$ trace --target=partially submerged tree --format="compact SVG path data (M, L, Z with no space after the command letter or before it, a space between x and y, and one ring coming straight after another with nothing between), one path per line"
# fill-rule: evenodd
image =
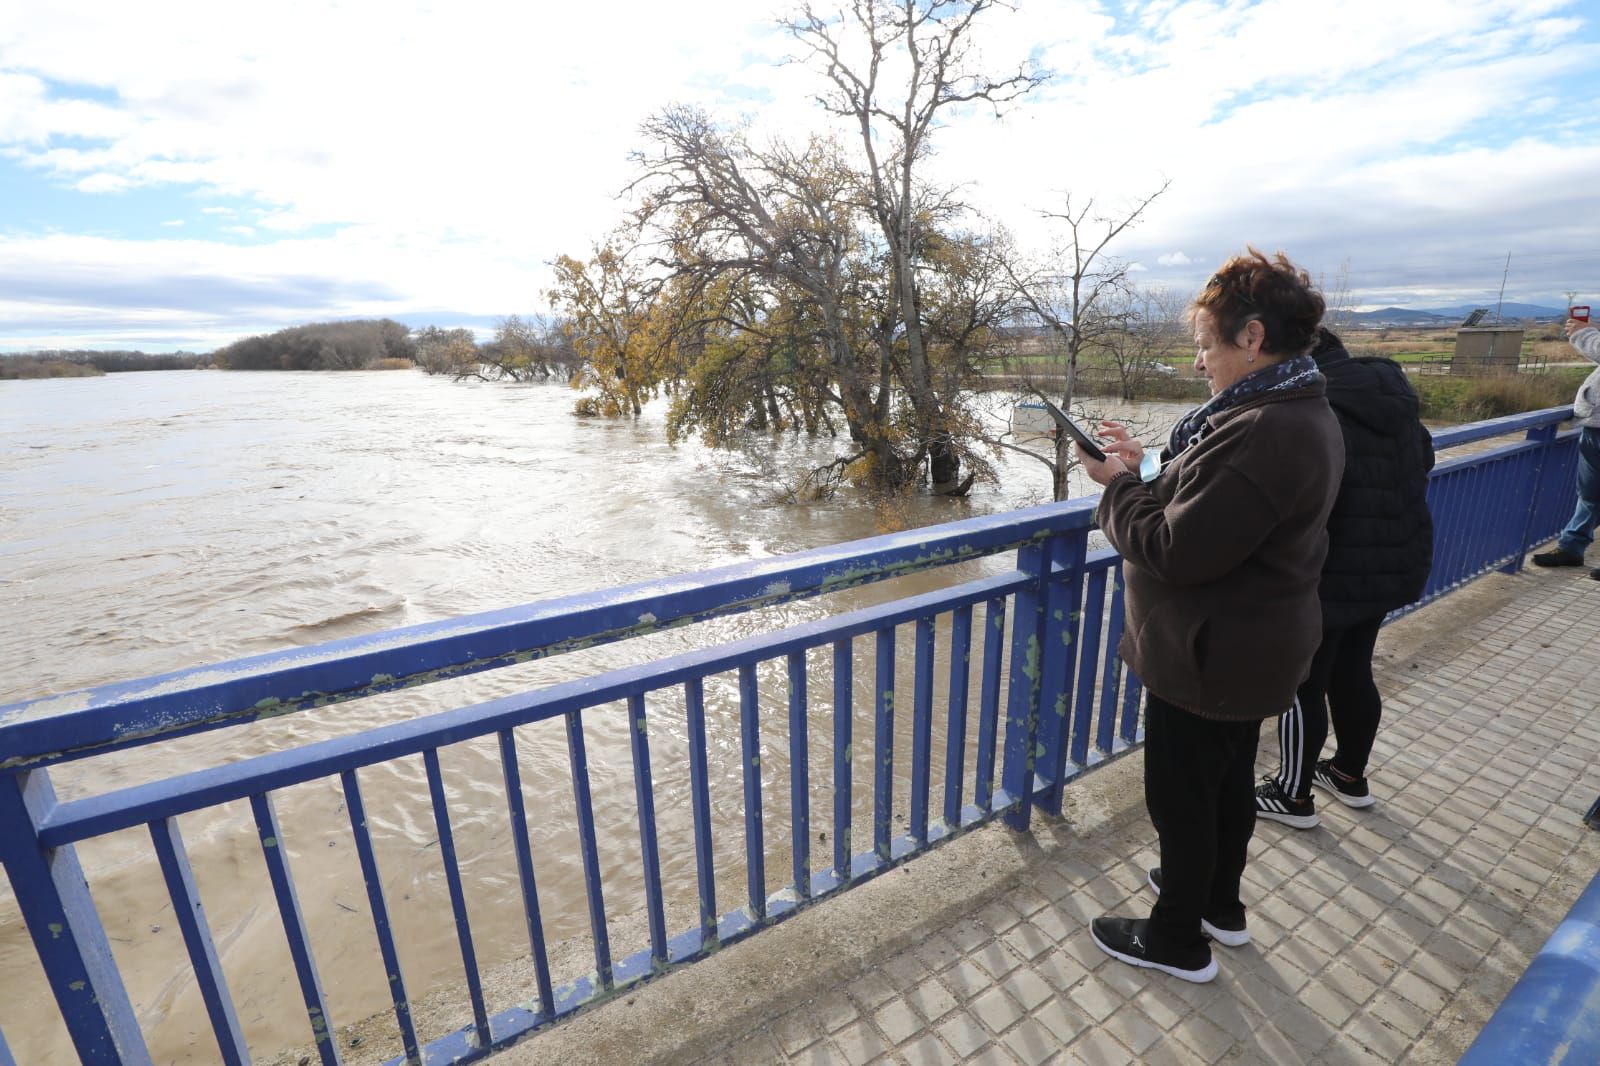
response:
M1049 255L1034 265L1011 263L1008 268L1018 299L1056 343L1044 346L1039 359L1020 365L1018 393L1042 406L1057 429L1051 436L1024 443L1002 438L998 444L1038 459L1050 471L1053 499L1067 499L1069 472L1077 463L1072 441L1063 426L1077 402L1080 364L1087 352L1116 346L1130 323L1129 310L1134 291L1126 263L1110 254L1109 245L1143 217L1150 205L1169 188L1170 182L1127 207L1111 213L1097 212L1092 197L1076 206L1068 195L1060 210L1041 213L1056 226L1059 236Z
M569 379L580 369L582 361L578 355L573 340L574 328L570 322L541 315L526 319L517 315L510 315L499 320L494 338L479 349L479 376L518 381L542 381L554 378Z
M965 493L972 480L960 477L965 435L958 431L963 420L951 407L951 397L939 389L929 350L919 278L937 225L960 212L961 206L945 193L931 191L920 175L921 165L932 152L932 135L946 114L970 105L985 104L997 110L1043 83L1047 74L1026 64L1008 74L996 75L977 70L973 32L975 24L993 9L1007 6L994 0L853 0L847 11L826 19L809 3L783 23L802 49L801 60L820 67L830 86L816 97L824 110L849 122L857 129L863 161L862 204L882 236L889 282L904 348L902 384L912 412L918 458L926 457L935 491Z
M457 378L473 376L479 363L478 347L473 332L465 328L446 329L431 325L418 330L414 335L415 362L431 375L449 374Z
M966 205L920 176L936 128L950 110L980 104L997 108L1039 84L1044 75L1026 67L996 78L975 71L971 47L973 26L999 2L858 0L836 18L824 18L808 5L782 23L826 81L821 106L851 124L851 140L817 135L801 146L775 139L756 144L743 127L722 127L696 108L667 107L645 124L648 147L638 153L636 239L650 243L661 271L653 309L659 366L690 384L673 409L673 432L701 431L712 441L727 441L731 429L803 425L809 432L841 423L851 448L812 476L812 492L825 493L846 474L879 490L900 491L926 478L937 493L962 494L988 469L969 395L1006 298L987 239L961 231Z
M623 231L595 248L587 262L561 255L554 264L556 283L549 296L570 320L570 342L578 367L573 379L575 386L595 388L600 395L596 414L640 416L643 403L655 396L663 383L666 349L670 342L652 302L659 284L647 273Z
M786 331L799 342L789 352L798 375L836 404L856 450L833 465L839 472L855 463L867 464L869 481L893 487L910 481L914 456L904 449L893 418L892 314L888 313L855 208L856 178L833 141L815 137L800 151L778 141L760 150L749 143L742 130L722 130L697 108L672 107L651 118L644 130L652 145L636 157L645 173L637 185L645 194L637 223L655 235L659 264L680 282L674 306L675 333L710 321L744 333ZM739 305L717 297L719 293L743 295Z

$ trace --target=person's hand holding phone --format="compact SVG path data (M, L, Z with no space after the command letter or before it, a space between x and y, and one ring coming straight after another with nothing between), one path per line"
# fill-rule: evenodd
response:
M1068 434L1078 441L1075 447L1078 460L1092 481L1103 486L1122 473L1137 473L1144 450L1142 445L1122 423L1105 420L1100 422L1100 441L1093 441L1100 455L1093 454L1084 447L1083 440L1088 439L1087 434L1075 423L1067 419Z
M1121 458L1114 454L1106 454L1103 460L1096 460L1079 444L1075 444L1076 453L1080 463L1091 480L1103 487L1120 474L1132 472L1130 468Z
M1590 319L1590 309L1586 304L1569 307L1569 316L1565 324L1566 335L1570 337L1576 332L1581 329L1587 328L1593 324Z

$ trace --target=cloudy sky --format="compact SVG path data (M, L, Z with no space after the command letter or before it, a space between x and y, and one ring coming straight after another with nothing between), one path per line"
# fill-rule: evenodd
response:
M543 311L554 256L583 255L617 220L641 121L667 103L696 103L719 115L790 135L823 122L808 94L819 86L813 71L779 62L793 50L761 0L507 4L474 0L351 0L242 5L203 0L0 0L0 350L74 346L206 350L241 336L314 320L387 314L415 326L466 324L487 332L500 315ZM1283 249L1330 283L1344 271L1354 306L1437 307L1494 300L1510 253L1505 299L1559 306L1568 289L1600 303L1600 0L1109 1L1020 0L979 25L984 64L997 70L1030 57L1055 73L1050 82L1004 115L969 115L938 133L938 177L965 185L969 200L1031 245L1049 241L1038 213L1059 207L1066 192L1114 208L1171 181L1170 190L1118 247L1146 282L1193 290L1220 259L1248 243Z

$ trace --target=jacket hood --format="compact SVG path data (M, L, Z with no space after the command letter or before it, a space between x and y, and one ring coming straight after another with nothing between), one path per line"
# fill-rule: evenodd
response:
M1420 407L1419 401L1402 368L1391 360L1378 357L1351 357L1336 334L1320 328L1318 342L1311 353L1326 381L1326 398L1338 416L1360 424L1384 435L1395 435L1417 420Z

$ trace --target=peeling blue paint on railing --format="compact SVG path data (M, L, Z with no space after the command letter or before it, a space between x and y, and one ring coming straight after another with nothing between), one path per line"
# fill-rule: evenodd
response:
M335 1030L283 847L272 794L291 785L338 777L350 818L378 947L397 1026L399 1062L468 1062L638 981L699 958L995 817L1024 829L1035 805L1058 814L1067 781L1139 745L1139 685L1114 652L1123 625L1120 561L1113 551L1088 551L1095 500L1075 500L676 577L0 707L0 854L77 1053L87 1062L148 1063L150 1055L74 852L75 843L140 824L148 827L223 1061L246 1062L249 1056L175 819L226 802L248 799L314 1040L323 1063L340 1062ZM758 636L63 803L55 798L47 766L503 666L1014 550L1013 570ZM1436 563L1423 603L1494 569L1515 570L1527 548L1555 536L1571 506L1575 435L1555 432L1571 410L1557 409L1438 433L1439 448L1525 433L1526 439L1439 463L1428 490L1436 518ZM361 768L420 753L424 762L472 1014L468 1025L431 1038L416 1031L359 782ZM477 737L497 739L535 984L526 1002L491 1014L481 987L438 749ZM559 718L565 728L595 969L559 987L554 985L515 753L518 728ZM627 715L649 946L614 960L596 836L595 802L611 808L625 797L591 795L584 717L619 702ZM698 920L674 935L667 928L653 797L649 697L681 689L687 734ZM739 907L722 913L713 872L704 679L719 672L737 673L745 866ZM832 660L831 853L816 870L811 851L808 650ZM788 752L792 867L774 891L766 883L764 802L783 802L782 790L762 793L761 735ZM872 637L876 651L871 736L857 736L852 722L855 638ZM895 833L896 719L911 715L906 831ZM754 677L758 665L780 663L788 679L787 715L764 714ZM871 833L857 832L852 818L852 770L871 767ZM897 626L913 627L911 692L896 692ZM939 625L948 632L949 685L942 717L933 703ZM945 723L944 796L934 804L930 776L936 720ZM976 707L967 705L976 641L981 640ZM969 723L978 731L970 767L965 752ZM0 1066L11 1056L0 1035Z

